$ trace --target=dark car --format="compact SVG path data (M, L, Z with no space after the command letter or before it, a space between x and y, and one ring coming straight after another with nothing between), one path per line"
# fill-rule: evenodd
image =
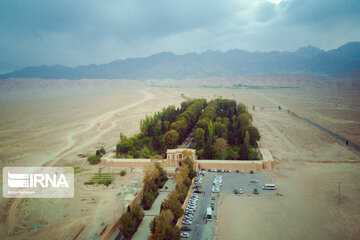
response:
M252 170L251 169L250 174L253 174L255 172Z
M218 169L217 172L221 172L221 169Z
M199 190L195 190L194 193L201 193L203 192Z
M215 200L215 196L213 196L212 195L211 200Z
M235 189L234 192L234 194L239 194L239 190Z
M239 173L241 171L237 170L236 169L236 173Z
M208 172L211 172L211 169L208 169Z
M212 205L211 208L213 211L215 209L214 205Z
M253 194L259 194L258 190L255 188L253 192L255 193Z
M191 228L186 226L184 227L183 228L182 226L181 231L191 231Z

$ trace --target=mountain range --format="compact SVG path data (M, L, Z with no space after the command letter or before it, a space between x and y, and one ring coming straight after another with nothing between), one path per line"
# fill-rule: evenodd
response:
M175 79L216 77L227 77L248 76L270 74L315 74L328 76L351 72L359 73L360 65L360 42L350 42L336 49L325 51L315 47L309 46L300 48L294 52L290 52L286 51L282 52L277 51L265 52L250 52L236 49L225 52L215 51L207 51L200 53L190 53L182 55L176 55L171 52L163 52L148 57L140 58L130 58L122 60L117 60L107 64L94 64L72 68L61 65L28 67L12 72L0 75L0 79L15 78L69 79L71 80L82 79L134 79L138 80L153 79L164 79L168 78Z

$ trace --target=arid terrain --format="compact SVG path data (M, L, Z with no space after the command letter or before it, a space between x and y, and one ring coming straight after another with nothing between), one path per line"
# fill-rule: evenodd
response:
M50 235L55 239L72 238L80 231L79 239L95 239L105 225L113 223L123 209L123 203L130 202L116 195L123 190L129 190L130 180L142 181L142 169L127 169L128 174L124 177L117 176L114 189L105 189L101 186L84 186L84 182L89 180L90 174L98 171L98 167L89 166L84 155L94 153L101 145L108 149L114 146L119 139L120 131L129 136L139 132L139 120L169 105L179 106L186 97L204 97L208 99L219 97L234 99L247 105L262 136L259 146L268 148L276 161L275 169L267 173L277 185L282 196L270 197L245 197L241 199L230 196L223 196L216 232L217 239L238 239L233 237L243 233L245 239L269 238L274 239L303 238L314 239L325 238L336 239L342 236L352 238L359 234L360 198L359 192L360 155L302 121L277 108L280 104L359 144L360 128L360 89L338 89L333 86L259 89L245 89L152 86L141 81L115 80L84 80L52 82L48 80L27 80L7 80L7 85L1 85L0 114L0 156L1 166L75 166L85 170L75 174L75 199L44 199L12 200L1 198L1 210L0 237L7 239L45 239ZM341 205L337 203L338 182L341 182ZM105 169L101 171L118 173L120 169ZM237 215L228 210L233 208Z

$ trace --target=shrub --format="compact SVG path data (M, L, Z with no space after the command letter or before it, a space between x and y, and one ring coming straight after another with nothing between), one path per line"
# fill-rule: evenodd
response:
M100 161L100 156L96 155L89 155L87 159L90 164L98 164Z
M122 170L121 172L120 170L120 176L125 176L126 174L126 170Z
M99 150L102 155L106 154L106 151L103 146L99 149Z

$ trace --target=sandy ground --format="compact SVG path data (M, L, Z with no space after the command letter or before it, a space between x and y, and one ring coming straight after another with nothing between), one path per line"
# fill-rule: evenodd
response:
M254 123L260 130L262 137L259 145L270 150L276 162L275 168L267 173L278 188L279 196L252 196L236 197L231 194L222 196L219 206L219 216L216 229L216 239L357 239L360 234L360 162L360 154L341 144L320 131L300 120L276 109L253 110ZM296 104L314 114L325 118L330 118L320 111L316 113L315 109L305 101L302 106L298 101ZM267 92L261 92L269 101L276 98ZM339 182L341 183L340 194L340 204L338 204L339 192ZM351 120L359 124L359 118L355 117ZM349 131L344 123L344 132ZM357 110L353 110L356 114L352 116L357 116ZM335 115L331 121L339 117ZM313 98L318 98L314 92ZM354 135L360 136L355 131Z
M360 188L359 184L360 172L360 164L332 164L296 162L280 162L270 174L274 182L278 187L278 192L283 196L274 196L266 195L237 197L233 195L225 195L221 197L217 222L216 239L359 239L360 233ZM338 182L341 182L340 199L340 204L338 204Z
M123 205L132 201L120 201L116 195L123 190L129 190L130 180L137 180L141 185L143 174L142 169L136 169L124 177L116 176L115 180L116 188L104 190L102 186L84 186L84 182L91 178L91 174L98 171L98 167L91 167L87 164L86 159L78 156L78 154L93 154L101 145L108 149L117 143L120 131L129 136L139 132L139 120L171 104L178 105L184 100L177 91L146 87L141 83L129 85L125 83L116 83L117 89L102 89L98 92L87 90L81 93L62 95L57 93L50 97L46 95L38 96L32 98L1 101L0 106L1 117L0 122L0 156L1 166L77 166L87 170L76 175L75 197L71 199L5 199L1 198L1 206L2 220L0 226L0 236L12 239L30 238L35 239L45 239L50 233L61 239L71 236L80 231L79 239L97 239L97 236L106 225L111 225L122 212ZM111 172L118 173L121 169L103 169L103 172ZM75 83L69 81L70 87ZM99 86L104 82L99 80Z
M128 189L130 180L141 181L143 174L141 169L136 169L125 177L116 176L116 188L104 190L101 186L84 186L83 182L88 181L92 173L98 171L98 167L90 167L84 158L79 157L78 153L85 154L92 153L102 145L107 149L114 146L119 139L120 131L130 136L138 132L140 119L171 104L178 106L184 99L181 94L192 97L204 97L208 99L219 97L235 99L246 104L250 108L255 104L254 123L259 129L262 135L261 146L269 149L277 162L276 168L270 173L284 196L275 198L283 202L280 209L299 204L292 212L294 216L301 216L304 207L310 209L309 198L300 203L301 196L292 197L291 186L300 186L305 182L310 185L307 179L319 175L325 180L313 179L319 183L319 189L308 195L316 202L318 195L322 196L339 181L337 177L344 172L350 174L348 178L344 178L344 192L346 188L345 182L353 178L353 184L348 187L349 192L342 206L345 212L336 212L332 215L314 210L307 212L315 219L319 215L344 218L344 228L350 230L351 226L350 221L359 226L359 221L355 217L360 205L354 206L352 212L347 210L346 201L359 201L355 186L359 185L358 164L330 164L310 163L314 161L359 161L359 154L343 146L319 131L299 120L277 110L277 103L283 104L313 120L322 119L322 123L340 131L355 141L359 139L359 91L353 90L349 92L324 89L285 89L265 90L193 88L178 88L152 87L137 81L111 80L93 80L69 81L63 80L52 84L45 80L24 81L18 80L6 88L1 85L1 92L6 94L0 100L0 166L78 166L86 170L76 175L75 199L46 199L10 200L1 198L1 210L0 237L8 239L48 239L44 236L56 236L60 239L74 236L73 234L81 231L78 239L96 239L98 233L108 224L121 214L124 201L119 202L116 196L121 190ZM250 215L259 219L259 224L269 228L273 227L268 220L262 221L262 212L254 210ZM112 171L116 174L121 169L104 169L103 172ZM35 87L36 96L30 95ZM335 225L335 232L341 232L342 227L337 230ZM218 230L221 237L221 222ZM310 225L302 229L307 231ZM302 169L307 169L305 176ZM348 110L342 109L345 104ZM302 220L294 217L294 221ZM290 175L288 168L293 170ZM281 186L281 180L286 187ZM304 192L309 188L303 187ZM317 196L316 191L321 191Z

